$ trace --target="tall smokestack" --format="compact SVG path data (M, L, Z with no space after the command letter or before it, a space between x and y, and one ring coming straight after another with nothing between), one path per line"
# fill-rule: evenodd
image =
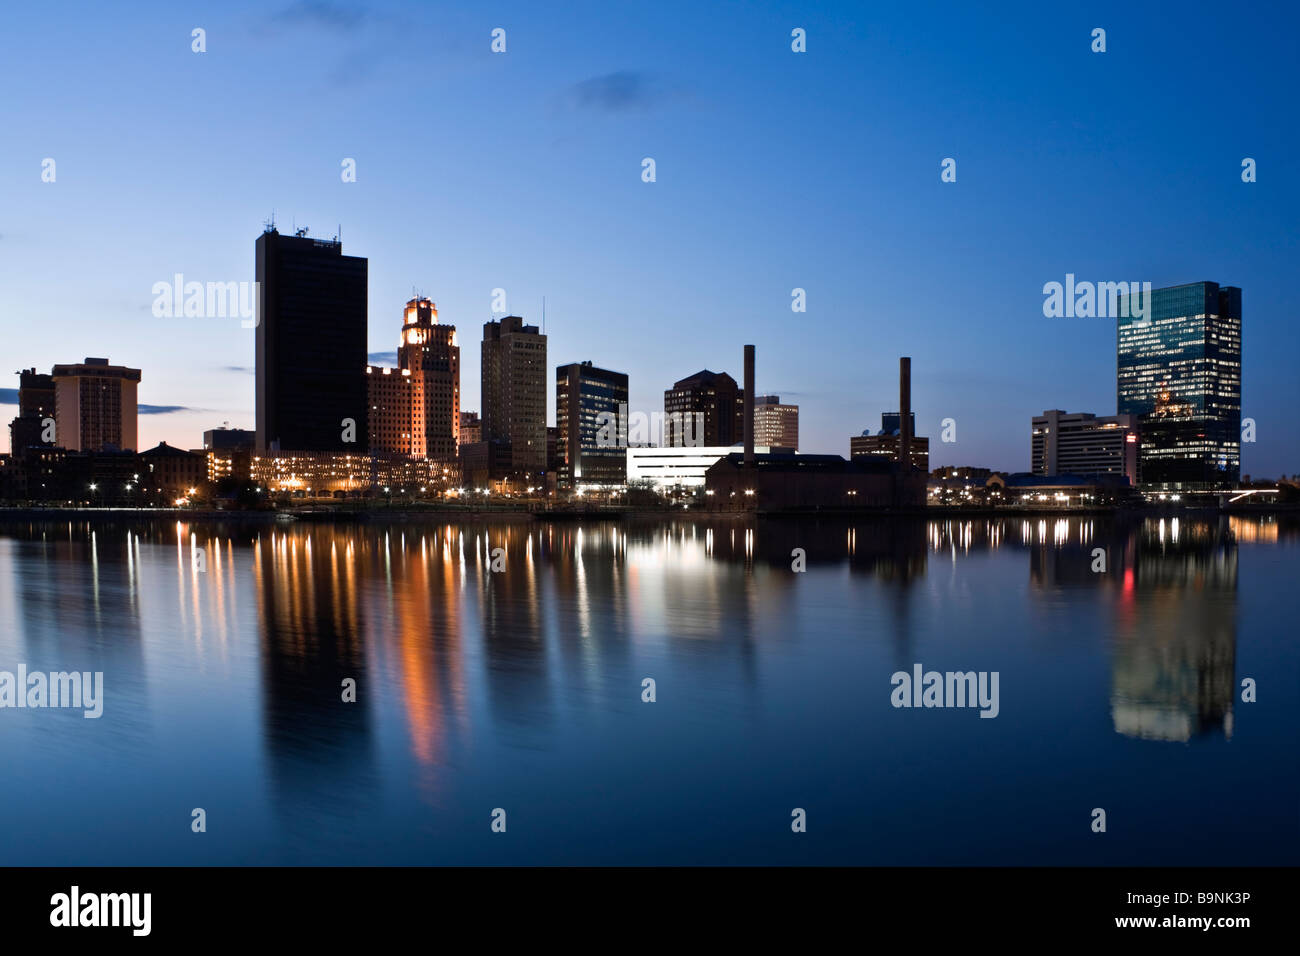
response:
M910 402L911 395L910 380L910 357L900 357L900 388L899 405L900 409L899 444L899 463L906 468L910 468L911 462L910 456L912 440L912 420Z
M744 347L744 407L743 411L744 449L744 464L748 467L753 465L754 457L754 439L755 389L754 380L755 346L747 343Z

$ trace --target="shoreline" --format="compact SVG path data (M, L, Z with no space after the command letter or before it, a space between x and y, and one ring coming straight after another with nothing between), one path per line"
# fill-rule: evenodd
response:
M583 510L469 509L433 507L413 509L313 509L277 511L195 510L179 508L0 508L0 525L35 521L108 520L176 520L188 522L229 522L279 524L306 522L412 522L416 521L513 522L556 522L615 521L672 518L702 520L767 518L772 519L844 519L881 518L914 519L965 517L976 518L1017 517L1101 517L1134 518L1188 515L1267 516L1300 516L1300 504L1254 504L1229 507L1161 504L1142 507L1108 508L996 507L937 506L920 509L828 509L772 511L716 511L700 509L636 509Z

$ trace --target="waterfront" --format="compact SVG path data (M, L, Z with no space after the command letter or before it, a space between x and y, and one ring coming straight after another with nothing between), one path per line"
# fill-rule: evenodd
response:
M719 521L674 519L562 524L237 523L105 518L0 526L0 669L104 672L103 717L62 710L0 710L0 757L8 769L0 861L11 864L495 864L1294 864L1300 845L1295 571L1300 531L1291 518L1155 518L1129 523L1098 517ZM925 669L999 672L1001 699L996 720L967 709L899 709L890 705L891 673ZM807 833L790 832L791 808L807 810ZM1107 833L1090 831L1092 808L1107 809ZM1240 702L1244 677L1258 681L1258 702ZM343 679L357 680L357 703L341 702ZM190 830L194 807L207 811L207 833ZM507 833L490 831L496 807L508 811ZM642 702L643 678L656 680L656 702ZM791 571L793 550L806 552L807 572ZM1093 571L1099 546L1108 568ZM490 570L499 547L505 570Z

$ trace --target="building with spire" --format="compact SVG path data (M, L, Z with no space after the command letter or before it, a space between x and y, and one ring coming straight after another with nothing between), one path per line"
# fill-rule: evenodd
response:
M460 430L459 350L455 326L439 323L436 306L428 297L416 296L406 303L397 353L397 369L369 365L365 368L369 401L369 442L371 450L397 453L412 457L451 461L458 456Z

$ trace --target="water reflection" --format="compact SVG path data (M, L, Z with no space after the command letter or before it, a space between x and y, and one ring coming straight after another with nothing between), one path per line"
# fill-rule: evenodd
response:
M363 782L370 776L372 743L368 707L343 703L344 681L351 678L362 696L374 691L367 641L369 623L358 593L358 575L365 567L375 543L344 530L323 535L314 528L297 533L271 533L257 537L252 546L252 578L256 600L262 674L263 737L276 807L291 808L315 802L318 795L328 792L331 779L344 775ZM329 810L344 812L359 808L363 786L340 792L353 796L352 803Z
M457 861L479 862L480 845L437 826L449 809L457 822L507 798L552 787L555 807L611 794L592 814L632 804L647 815L671 797L644 789L645 766L682 767L691 793L708 786L719 806L733 803L732 780L824 778L824 799L833 800L842 779L872 779L879 760L912 760L904 741L883 733L889 673L917 662L980 655L1007 669L1003 717L973 725L912 722L929 751L951 761L1005 732L1045 722L1070 737L1077 765L1136 740L1144 759L1177 749L1158 742L1188 742L1208 773L1227 740L1235 751L1273 731L1241 722L1234 741L1240 551L1273 549L1296 538L1295 521L1187 517L1141 520L1038 517L932 520L635 520L589 523L267 523L159 521L0 525L0 595L13 637L0 639L5 656L35 668L105 670L110 706L100 737L59 736L52 722L19 723L0 756L45 753L50 743L112 776L126 755L161 749L160 761L193 762L149 715L151 699L164 712L231 728L230 762L248 804L265 803L281 845L272 858L287 862L340 861L341 850L321 850L321 833L351 832L374 853L342 862L403 860L404 847L460 846ZM1057 652L1084 671L1053 711L1016 717L1017 678L1051 672ZM1018 747L1007 747L986 771L995 780L1023 774ZM640 706L640 681L657 675L666 708ZM0 806L19 813L40 812L15 791ZM346 679L356 681L356 703L342 702ZM1007 645L983 640L986 632L1013 638Z
M1030 582L1036 592L1047 593L1064 588L1088 587L1102 593L1113 617L1111 715L1116 732L1141 739L1183 741L1216 732L1231 738L1236 649L1237 535L1227 518L1193 521L1153 518L1100 536L1090 519L1039 528L1030 545Z

